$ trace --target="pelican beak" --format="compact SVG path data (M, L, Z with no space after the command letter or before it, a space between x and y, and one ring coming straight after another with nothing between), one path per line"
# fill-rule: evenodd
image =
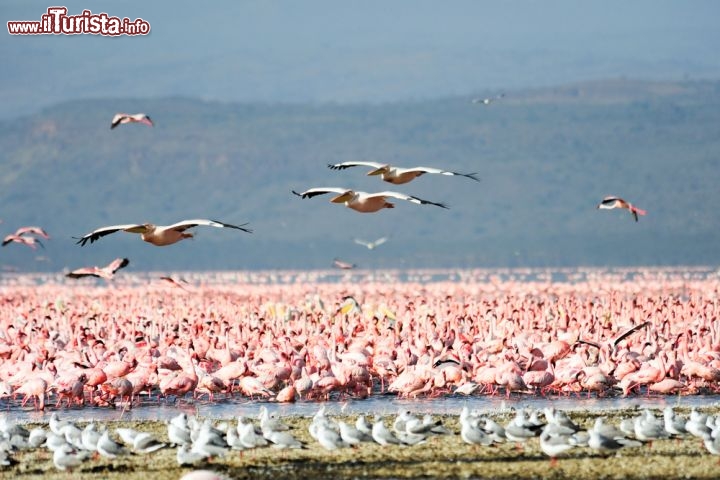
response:
M346 192L336 197L331 200L332 203L344 203L352 198L352 194L350 192Z
M381 167L371 171L366 175L370 176L381 175L385 173L387 173L387 167Z

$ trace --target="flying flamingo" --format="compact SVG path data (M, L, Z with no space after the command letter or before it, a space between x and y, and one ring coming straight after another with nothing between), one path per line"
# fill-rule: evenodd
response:
M21 236L29 234L39 236L45 239L49 239L50 237L46 231L40 227L36 226L24 226L26 227L21 227L16 230L15 235Z
M35 250L39 244L43 248L45 247L40 240L35 237L12 234L6 236L3 241L2 244L3 247L13 242L21 244L26 245Z
M349 208L362 213L371 213L376 212L384 208L394 208L394 204L387 201L387 197L409 201L421 205L429 204L447 209L447 205L433 202L397 192L387 191L375 193L369 193L350 189L329 187L320 187L316 188L311 188L301 193L292 190L294 194L303 198L308 198L329 193L334 193L339 194L330 202L344 204Z
M78 239L77 243L83 246L88 242L92 243L98 240L102 237L120 231L125 231L131 233L140 233L143 241L150 243L157 246L167 246L188 238L193 238L194 233L185 233L185 230L198 226L210 226L220 228L231 228L241 230L248 233L252 233L252 230L243 227L248 224L237 225L233 225L214 220L202 219L194 219L192 220L184 220L168 226L161 226L148 223L142 224L130 224L102 227L91 232Z
M153 127L152 126L154 125L152 121L149 116L143 113L132 114L118 113L113 117L111 125L111 130L122 124L133 123L139 123Z
M333 262L333 266L340 269L352 269L356 267L356 265L352 263L345 262L336 258L335 258Z
M373 162L353 161L334 164L329 164L328 167L334 170L341 170L357 166L365 166L373 168L367 175L370 176L381 175L381 179L386 182L397 185L408 183L414 179L427 173L444 175L449 176L463 176L479 182L480 180L475 176L478 174L472 173L468 174L455 172L429 167L421 167L403 168L381 163Z
M117 258L105 267L99 267L95 266L91 267L85 267L74 270L66 274L66 277L73 278L81 278L89 276L108 279L107 280L112 279L115 273L120 269L126 267L129 263L129 259L125 258Z
M634 206L630 203L621 198L613 196L607 196L598 204L596 208L601 209L608 209L623 208L628 210L633 216L636 222L638 221L638 215L646 215L647 212Z

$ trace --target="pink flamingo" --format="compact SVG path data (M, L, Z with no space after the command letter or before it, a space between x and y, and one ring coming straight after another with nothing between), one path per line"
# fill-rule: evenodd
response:
M38 244L43 248L45 247L38 238L28 236L12 234L6 236L3 241L2 244L3 247L9 244L14 242L19 244L26 245L36 251Z
M638 215L646 215L647 212L634 206L628 202L619 197L613 196L607 196L598 204L596 208L601 209L611 209L620 208L627 209L633 216L636 222L638 221Z
M81 278L89 276L103 278L109 280L113 278L115 273L120 269L125 267L129 264L129 260L126 258L117 258L105 267L99 267L95 266L91 267L85 267L74 270L66 274L66 277L73 278Z
M43 379L39 377L35 377L30 379L18 388L15 393L24 395L22 406L24 407L27 402L30 398L33 398L34 406L36 410L44 410L45 406L45 396L47 389L47 382Z
M143 124L149 126L155 126L149 116L143 113L131 114L122 113L118 113L113 117L111 125L111 130L122 124L134 123L138 123Z
M340 269L345 269L347 270L352 269L356 267L356 265L352 263L345 262L336 258L333 262L333 266Z

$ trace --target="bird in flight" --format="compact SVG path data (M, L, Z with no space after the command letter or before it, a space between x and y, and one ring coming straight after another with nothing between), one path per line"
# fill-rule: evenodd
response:
M129 263L129 259L125 258L117 258L105 267L99 267L95 266L91 267L85 267L74 270L66 274L66 277L73 278L81 278L89 276L106 279L109 280L113 278L115 273L120 269L126 267Z
M182 278L177 278L170 276L163 276L159 278L166 282L183 290L188 291L186 287L190 284L184 279Z
M154 124L148 115L142 113L132 114L118 113L113 117L111 125L111 130L122 124L133 123L139 123L150 126L154 126Z
M420 167L404 168L376 162L351 161L334 164L328 164L329 168L335 170L342 170L357 166L365 166L373 168L367 175L370 176L381 175L382 180L396 185L408 183L414 179L427 173L434 174L439 174L449 176L463 176L479 182L481 180L476 177L477 173L459 173L431 167Z
M397 192L385 191L383 192L371 193L342 188L325 187L311 188L301 193L294 191L291 192L302 198L308 198L329 193L335 193L339 195L330 200L333 203L340 203L344 204L349 208L362 213L369 213L376 212L384 208L394 208L394 204L387 201L387 198L394 198L409 201L421 205L427 204L436 206L447 209L448 207L441 203L433 202Z
M372 250L386 242L388 239L388 237L382 237L378 239L377 240L368 242L368 241L357 239L354 240L355 243L366 247L367 249Z
M252 233L252 229L242 228L248 223L237 226L214 220L202 219L194 219L192 220L184 220L168 226L161 226L148 223L142 224L132 224L109 226L99 228L79 238L77 244L84 246L88 241L92 243L107 235L120 231L141 234L141 239L156 246L167 246L188 238L192 238L195 234L185 231L191 228L198 226L210 226L220 228L229 228L241 230L248 233Z
M475 104L479 104L488 105L493 102L497 100L502 99L505 95L506 94L502 93L492 97L476 98L471 99L471 103Z
M35 250L39 244L43 248L45 247L38 238L24 235L11 234L6 236L3 240L2 245L3 247L13 242L21 244L26 245Z
M27 226L21 227L14 233L19 236L26 235L34 235L39 236L45 239L49 239L50 237L46 231L40 227L34 226Z
M19 227L14 234L7 235L3 240L2 246L6 246L10 243L14 242L27 245L33 249L36 249L39 244L43 249L44 246L39 239L32 235L35 235L49 240L50 236L41 227L31 226Z
M356 267L356 265L352 263L345 262L336 258L335 258L333 262L333 266L340 269L345 269L347 270L352 269Z
M607 196L598 204L596 208L601 209L613 209L620 208L627 209L633 216L636 222L638 221L638 215L645 216L647 212L634 206L630 203L621 198L614 196Z

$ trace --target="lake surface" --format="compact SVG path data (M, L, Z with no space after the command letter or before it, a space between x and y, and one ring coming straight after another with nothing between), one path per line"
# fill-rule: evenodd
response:
M680 407L720 407L720 395L607 397L567 396L512 396L508 399L503 396L477 396L465 397L455 396L427 399L400 399L391 395L379 395L363 400L333 401L325 402L328 415L346 414L351 415L394 415L401 409L421 413L458 415L464 406L486 413L501 413L512 407L540 409L548 405L563 410L587 410L596 411L638 408L662 409L667 406ZM44 412L38 412L31 409L5 406L6 410L0 413L0 418L18 422L48 422L53 411L58 411L61 418L76 421L167 420L181 412L216 419L231 419L241 415L255 418L261 405L266 406L271 413L280 416L313 416L324 402L299 402L291 404L283 404L242 399L210 402L206 401L194 401L190 400L147 403L130 409L88 407L55 409L50 407Z

